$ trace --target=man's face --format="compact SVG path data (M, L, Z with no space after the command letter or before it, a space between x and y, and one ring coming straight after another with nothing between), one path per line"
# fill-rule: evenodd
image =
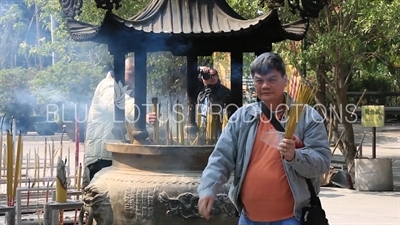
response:
M219 78L219 77L216 70L211 69L210 72L210 78L208 80L204 80L202 77L204 85L213 85L217 83Z
M270 102L279 101L282 97L284 91L287 84L287 79L286 74L283 78L281 74L281 73L275 69L268 73L264 75L261 75L256 73L254 76L254 84L257 95L257 97L261 100L265 102Z
M129 68L131 69L126 69L125 72L125 85L128 85L130 89L131 88L135 87L134 86L134 68Z

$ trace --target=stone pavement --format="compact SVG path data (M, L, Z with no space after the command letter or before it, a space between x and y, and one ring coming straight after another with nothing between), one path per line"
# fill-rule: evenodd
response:
M393 170L395 191L391 192L362 192L339 188L321 188L320 197L330 223L330 225L365 225L369 224L374 225L400 225L400 133L400 124L387 124L385 127L377 128L377 158L391 158L393 161ZM367 131L363 145L363 156L371 157L372 153L372 137L371 128L365 128L358 124L353 125L355 136L355 141L359 142L363 136L363 132ZM334 158L343 158L339 150L336 150Z
M346 189L334 188L322 188L320 196L324 210L325 208L330 225L400 225L400 192L360 192Z

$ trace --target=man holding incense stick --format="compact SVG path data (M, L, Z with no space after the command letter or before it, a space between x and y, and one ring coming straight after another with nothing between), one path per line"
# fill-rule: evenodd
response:
M208 164L203 172L201 182L198 188L199 198L198 204L199 212L206 220L211 217L210 213L216 196L223 184L227 183L232 173L234 178L229 193L230 199L237 209L240 216L238 225L301 225L300 220L304 219L303 210L315 202L310 200L315 198L309 190L308 185L318 194L320 189L319 176L329 171L331 155L323 119L318 112L308 105L304 106L304 112L295 123L286 124L288 115L286 106L291 106L293 101L285 92L287 85L287 77L283 60L279 55L267 52L257 57L251 64L251 73L259 102L246 105L238 109L231 117L228 124L220 136L213 152L209 158ZM282 138L282 129L290 129L294 131L292 137ZM325 214L320 206L323 214L322 216L325 220ZM315 215L310 213L309 218Z
M115 140L115 136L112 132L114 118L113 114L114 110L114 83L115 83L113 71L110 71L105 78L98 85L95 91L91 106L89 111L85 144L85 155L86 165L89 170L90 181L94 176L95 174L103 168L108 167L112 165L112 154L104 148L104 142L111 140ZM134 57L128 57L125 62L125 85L127 85L129 90L133 88L134 76ZM125 95L125 114L133 122L135 108L133 96ZM146 115L146 123L153 124L156 119L156 113L150 113Z

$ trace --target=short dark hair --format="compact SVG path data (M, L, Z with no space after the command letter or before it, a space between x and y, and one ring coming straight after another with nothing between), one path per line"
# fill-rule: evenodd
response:
M262 75L265 75L270 72L274 69L281 73L282 77L286 75L285 62L284 64L283 60L278 54L270 52L265 52L257 57L251 64L250 68L251 76L254 77L255 73Z

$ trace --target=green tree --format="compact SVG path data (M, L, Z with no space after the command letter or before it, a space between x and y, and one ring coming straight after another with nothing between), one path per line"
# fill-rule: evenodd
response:
M23 19L23 10L17 5L12 5L7 12L2 16L0 16L0 53L0 68L13 68L19 66L18 62L19 58L19 51L18 53L20 43L22 42L26 33L27 27L27 21Z
M49 67L38 72L33 81L33 91L40 101L44 103L64 102L85 103L90 103L93 96L93 91L97 85L104 77L103 72L103 68L84 61L82 62L72 61L68 63L59 62L53 66Z
M14 68L10 69L4 69L0 70L0 82L1 86L0 91L0 114L6 115L5 123L7 123L12 116L22 123L24 128L17 128L27 131L29 125L25 122L29 119L27 118L32 114L32 110L35 104L35 100L30 91L31 80L34 75L34 71L21 68Z
M349 104L347 93L352 78L357 74L362 74L366 72L372 74L378 72L377 68L371 67L372 60L378 59L387 65L391 65L398 60L399 38L397 32L399 25L395 19L400 16L400 6L398 1L364 0L356 0L344 1L330 0L319 18L313 20L307 36L307 48L305 52L296 54L288 49L288 43L278 45L277 51L285 55L291 64L301 69L305 62L307 66L307 77L314 77L319 85L319 93L317 97L317 102L324 104L331 102L338 109L342 109L343 117L342 123L345 130L342 140L339 144L339 148L344 156L348 165L354 160L356 152L354 141L354 134L350 114L343 107ZM333 131L334 136L337 141L339 136L338 128L339 120L334 116ZM388 70L380 72L384 75L388 74Z

